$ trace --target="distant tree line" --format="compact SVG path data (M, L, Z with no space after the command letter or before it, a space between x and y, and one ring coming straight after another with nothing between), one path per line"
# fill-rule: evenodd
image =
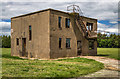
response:
M108 36L105 34L98 33L97 43L97 47L104 48L120 48L120 35L112 34L111 34ZM2 35L4 36L0 36L0 47L5 48L10 48L11 46L11 36L10 36Z
M120 35L112 34L111 33L108 37L107 34L104 34L98 33L97 42L97 47L104 48L120 48Z
M5 48L10 48L11 46L11 36L9 35L10 36L2 35L4 36L0 36L0 47Z

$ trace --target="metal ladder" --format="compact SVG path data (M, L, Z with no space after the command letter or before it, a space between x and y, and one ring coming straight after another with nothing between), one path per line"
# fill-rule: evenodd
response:
M87 30L86 26L83 21L83 17L82 19L83 14L79 6L77 5L73 5L75 4L68 6L67 7L67 11L72 11L72 13L76 15L73 16L75 17L75 21L80 31L82 31L82 33L84 37L88 38L92 35L90 35L90 31L88 30Z
M82 30L83 36L87 38L89 35L90 37L90 31L88 30L87 29L84 23L83 22L81 15L80 17L79 14L75 15L75 20L78 27L81 32Z

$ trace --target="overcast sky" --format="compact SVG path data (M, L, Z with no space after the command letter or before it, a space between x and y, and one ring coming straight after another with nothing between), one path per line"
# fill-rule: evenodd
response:
M50 8L63 11L67 12L67 8L66 8L68 5L75 4L79 6L80 6L81 9L84 15L84 16L98 19L98 30L108 31L109 32L114 33L118 33L118 0L109 0L109 2L106 0L102 0L98 2L97 0L90 0L93 2L88 2L88 0L83 0L85 1L81 0L83 1L78 0L72 1L74 0L60 0L59 2L56 0L46 0L46 2L45 2L42 0L41 1L37 0L29 0L29 3L27 0L21 1L23 0L2 0L2 2L0 2L0 9L2 13L0 13L0 36L1 34L10 35L11 23L10 18L16 16L29 13L32 12L38 11L41 10Z

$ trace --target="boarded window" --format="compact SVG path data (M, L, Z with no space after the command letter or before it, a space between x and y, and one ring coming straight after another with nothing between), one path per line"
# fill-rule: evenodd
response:
M89 47L90 51L92 49L94 49L94 40L89 40Z
M66 48L70 48L70 38L66 38Z
M17 45L19 45L19 39L17 37L16 40Z
M32 40L32 28L30 24L29 29L29 40Z
M59 38L59 48L61 48L62 40L62 38Z
M58 25L60 29L61 27L61 17L59 17L58 20Z
M31 51L30 53L30 57L33 58L33 55Z
M66 18L66 23L65 21L66 25L66 28L70 28L70 19Z

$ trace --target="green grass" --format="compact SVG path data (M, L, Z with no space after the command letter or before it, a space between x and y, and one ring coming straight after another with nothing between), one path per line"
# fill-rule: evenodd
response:
M119 50L120 52L120 48L97 48L97 52L98 56L102 56L116 59L120 60L120 58L118 52Z
M91 73L99 70L103 68L104 68L103 64L99 62L95 61L91 59L79 58L80 57L76 58L61 59L55 60L32 60L22 59L18 57L16 57L10 56L10 53L11 49L9 48L2 48L2 76L7 77L77 77Z

